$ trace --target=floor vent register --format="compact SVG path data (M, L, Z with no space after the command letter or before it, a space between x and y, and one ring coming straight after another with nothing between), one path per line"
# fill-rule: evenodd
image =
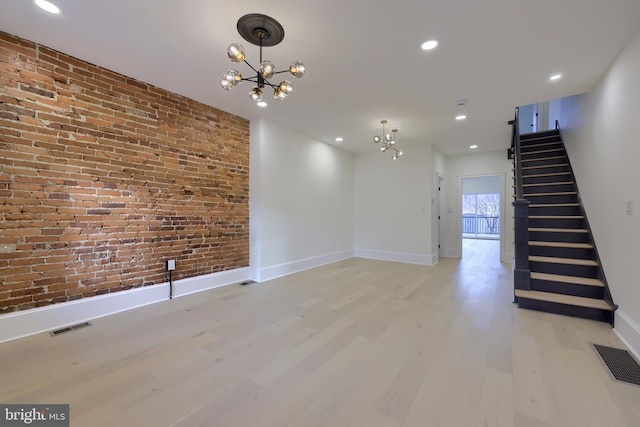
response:
M609 370L612 376L618 381L640 386L640 365L627 350L614 348L596 344L592 344Z

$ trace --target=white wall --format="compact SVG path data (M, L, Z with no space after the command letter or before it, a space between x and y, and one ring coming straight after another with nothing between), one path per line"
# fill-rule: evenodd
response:
M434 256L431 249L431 202L432 174L430 156L431 147L426 144L407 147L403 156L394 162L390 155L374 149L369 152L356 155L354 184L355 252L356 256L429 265L433 264Z
M250 172L249 205L250 214L249 223L250 247L250 275L253 280L260 281L261 277L262 260L261 256L262 252L262 203L261 190L262 186L261 171L261 156L262 126L260 121L256 120L250 122Z
M510 262L513 258L513 216L512 197L513 191L512 170L512 163L507 157L507 149L498 151L484 152L446 157L445 170L446 211L445 224L445 256L452 257L462 257L461 216L462 178L496 175L501 177L501 221L500 225L501 231L501 261Z
M251 243L251 273L254 280L261 281L353 256L353 187L353 154L311 138L268 121L261 120L252 123L251 138L250 221Z
M462 189L462 194L493 194L500 193L502 184L500 176L494 175L490 176L483 176L479 177L463 178Z
M640 282L637 265L640 258L640 144L638 134L638 122L640 116L640 33L633 38L602 80L591 93L563 100L561 129L563 136L600 257L614 300L619 306L616 316L616 329L638 355L640 351ZM627 214L627 204L630 200L633 204L633 215Z

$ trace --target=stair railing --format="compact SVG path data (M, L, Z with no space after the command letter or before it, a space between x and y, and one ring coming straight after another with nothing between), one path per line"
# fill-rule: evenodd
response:
M515 165L516 193L516 200L523 199L523 184L521 164L521 149L519 127L519 109L520 108L516 107L514 120L509 123L512 123L512 140L511 145L514 151L515 157L514 161Z
M513 203L514 209L514 250L515 254L514 283L514 302L518 300L515 294L515 290L531 290L531 273L529 267L529 232L528 209L530 202L524 198L523 191L523 183L521 157L521 149L519 127L519 109L516 107L514 120L509 122L513 126L512 137L512 151L514 154L515 175L515 199Z

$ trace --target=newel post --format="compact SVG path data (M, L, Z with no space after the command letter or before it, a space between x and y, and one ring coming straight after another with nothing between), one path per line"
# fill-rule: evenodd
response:
M529 201L525 199L518 199L513 202L514 210L515 258L514 281L514 289L525 290L531 290L531 273L529 269L529 239L528 232L529 226L528 213Z

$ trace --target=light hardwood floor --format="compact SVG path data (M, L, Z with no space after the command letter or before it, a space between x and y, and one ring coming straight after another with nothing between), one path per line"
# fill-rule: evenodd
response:
M355 258L260 284L228 286L96 320L94 326L55 337L43 334L0 345L0 403L70 403L72 426L213 426L228 427L341 426L391 427L408 426L485 427L504 426L533 427L640 426L640 388L612 381L589 343L623 347L607 324L520 309L513 305L509 266L498 262L499 241L465 241L463 259L444 259L436 266L430 267Z

